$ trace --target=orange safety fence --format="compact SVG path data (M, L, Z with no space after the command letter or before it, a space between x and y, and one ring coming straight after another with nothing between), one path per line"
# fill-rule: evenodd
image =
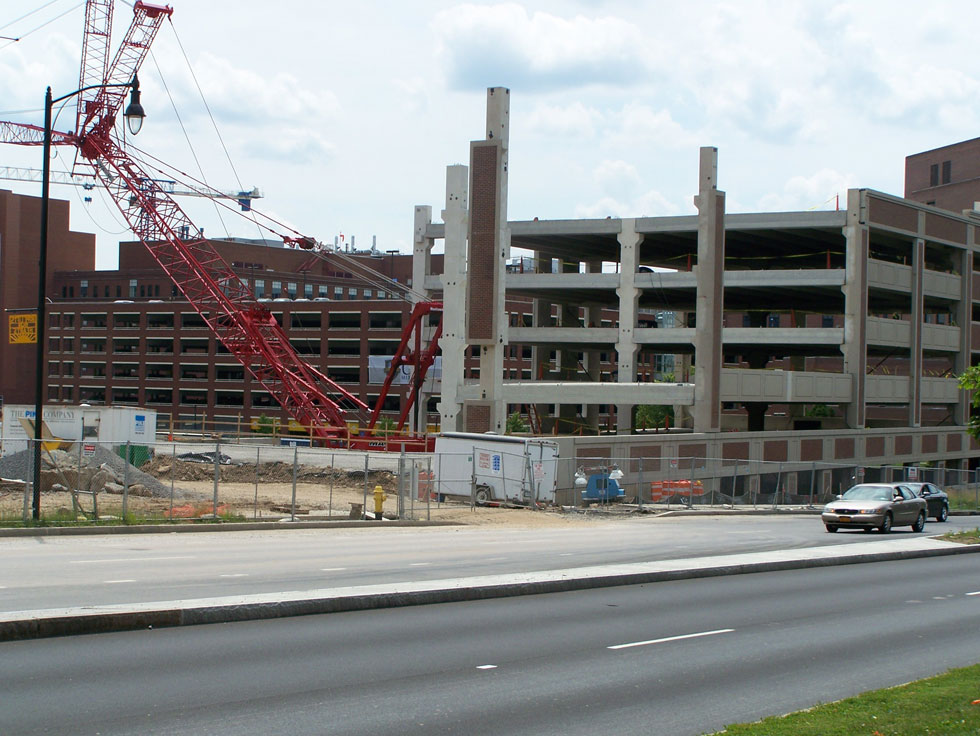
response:
M650 485L650 501L655 502L663 500L669 496L675 495L684 496L701 496L705 494L705 489L701 481L694 481L693 486L690 480L678 480L674 481L653 481Z

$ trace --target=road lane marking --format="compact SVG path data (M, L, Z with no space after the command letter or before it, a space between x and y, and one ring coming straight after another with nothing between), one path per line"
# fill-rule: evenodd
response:
M504 561L508 559L509 558L503 557L493 557L491 558L487 558L486 560L487 562L498 561Z
M573 553L562 553L558 556L564 557L568 556L572 556L575 554Z
M652 640L641 641L610 646L606 647L611 650L616 650L682 640L733 632L735 629L721 629L709 631L668 637Z
M498 665L492 665L489 664L485 665L481 665L476 667L477 669L484 670L496 669Z
M166 557L156 557L124 558L95 559L85 560L70 560L68 564L87 564L104 563L127 562L160 561L164 561L188 559L194 559L194 556L168 556Z
M980 591L975 591L977 592L971 592L965 594L968 596L975 596L980 595Z
M137 581L134 579L119 579L117 580L105 580L103 584L109 584L130 583Z
M248 574L244 573L238 573L234 574L221 574L220 577L227 578L234 578L248 576Z
M321 568L321 571L331 572L336 571L344 571L348 569L345 567L335 567L333 568Z
M431 562L413 562L415 563L410 563L410 566L428 566L432 564Z

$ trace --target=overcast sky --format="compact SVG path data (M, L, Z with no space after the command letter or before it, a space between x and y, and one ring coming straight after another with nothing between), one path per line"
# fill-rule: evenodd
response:
M976 61L975 3L866 0L847 2L631 2L580 0L502 3L458 3L445 1L316 3L293 0L174 0L172 23L164 24L140 75L147 121L136 143L152 155L197 176L197 157L210 184L220 189L261 188L260 209L323 242L355 234L357 247L410 251L414 204L432 204L435 221L444 205L446 165L467 162L469 141L484 137L486 87L503 86L511 89L510 218L517 219L693 214L699 145L719 147L719 186L728 193L728 211L827 209L851 186L868 187L902 195L905 155L980 135L980 68ZM0 6L0 36L25 36L19 43L0 40L0 119L41 124L44 89L51 84L56 97L77 87L83 8L77 0L30 0ZM115 266L115 242L127 238L121 218L98 196L85 205L80 191L58 186L53 195L72 200L73 228L98 234L100 268ZM254 225L192 200L180 201L208 235L260 236ZM0 166L40 166L40 149L2 145ZM119 2L114 49L131 18L132 9ZM0 181L0 187L39 195L41 185ZM216 134L196 86L201 88L221 137ZM72 114L66 109L56 128L70 129ZM64 155L52 165L57 170L72 160Z

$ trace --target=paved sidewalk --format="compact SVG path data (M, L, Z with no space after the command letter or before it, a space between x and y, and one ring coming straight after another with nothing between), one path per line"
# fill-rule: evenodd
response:
M250 595L58 609L0 612L0 641L249 620L526 595L704 577L959 554L980 553L980 545L962 545L931 538L917 537L834 546L575 568L515 574L507 574L351 587L343 587Z

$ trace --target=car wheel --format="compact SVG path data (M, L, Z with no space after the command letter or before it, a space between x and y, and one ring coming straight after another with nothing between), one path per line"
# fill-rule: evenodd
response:
M826 531L830 533L834 533L837 532L839 527L836 525L830 524L826 524Z
M926 519L925 512L923 511L918 514L916 522L912 526L912 530L917 533L921 532L924 530Z
M476 504L481 506L486 505L491 501L491 492L489 488L485 486L480 486L476 488L475 499Z
M935 517L938 522L943 522L947 521L948 517L948 506L945 504L943 504L938 515Z
M892 516L891 512L885 513L885 515L881 525L880 524L879 531L883 534L891 533L890 532L892 528Z

